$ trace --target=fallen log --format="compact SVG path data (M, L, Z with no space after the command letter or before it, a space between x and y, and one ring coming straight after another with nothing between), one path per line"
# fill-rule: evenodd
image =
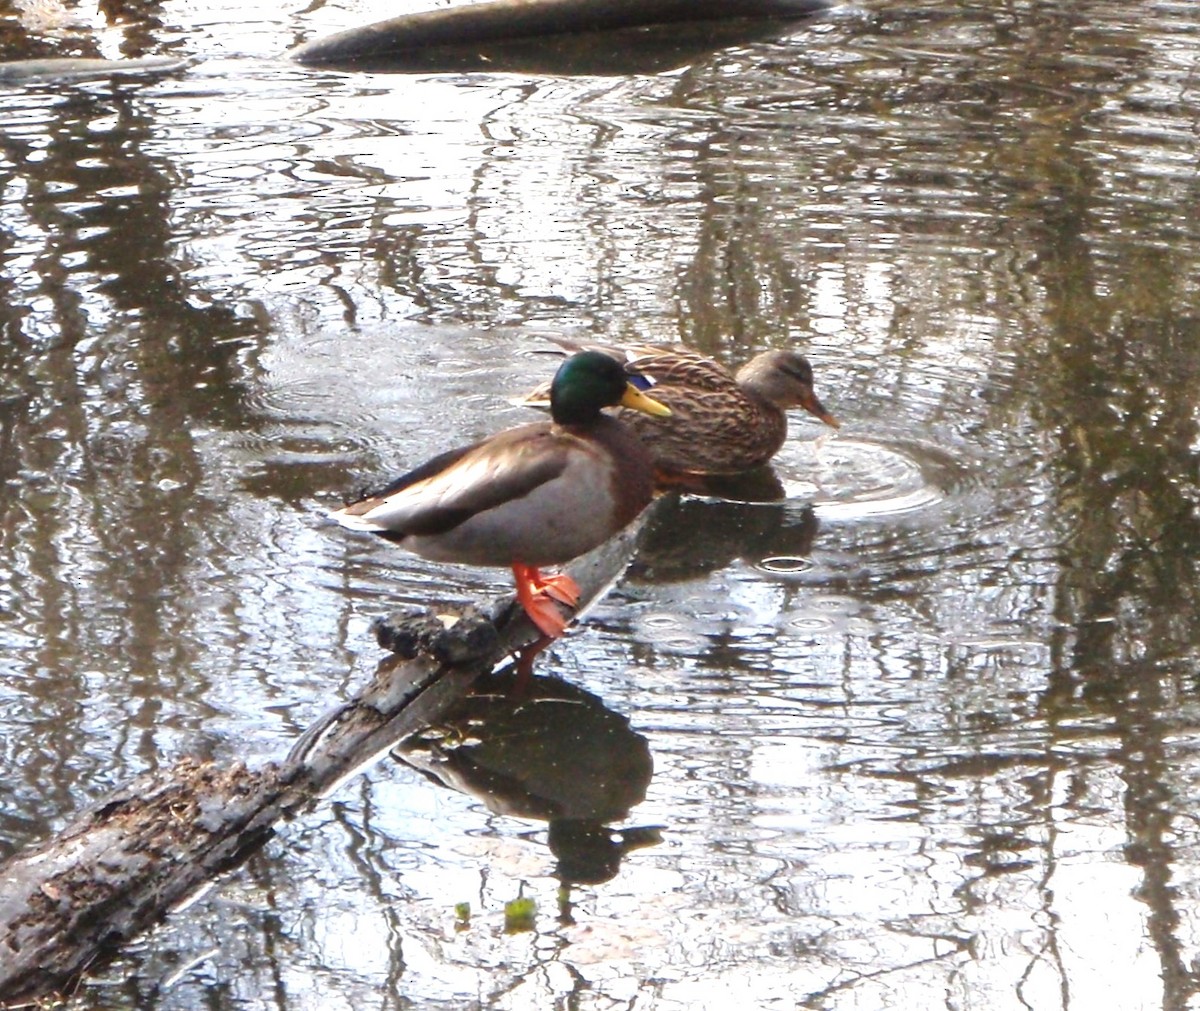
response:
M540 635L509 597L486 615L474 608L453 619L431 614L407 615L377 623L376 638L392 652L362 691L321 718L300 737L285 760L257 769L185 758L170 769L139 777L86 811L53 838L15 855L0 867L0 1006L13 1009L71 991L88 971L105 964L125 944L192 899L222 873L236 867L273 835L279 824L309 809L346 779L385 756L392 747L439 719L474 682ZM599 599L620 576L634 552L643 523L644 519L568 568L580 586L584 609Z
M301 63L385 72L510 71L589 74L656 72L687 63L701 53L777 34L781 22L804 20L833 6L827 0L523 0L496 0L417 12L350 29L297 46L287 55Z

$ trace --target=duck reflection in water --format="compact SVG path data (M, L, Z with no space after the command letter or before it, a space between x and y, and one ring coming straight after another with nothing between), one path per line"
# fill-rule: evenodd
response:
M395 748L394 757L419 771L438 784L480 799L493 813L548 822L550 847L557 860L556 874L564 884L604 882L616 875L626 852L660 842L659 827L613 829L607 826L625 819L644 798L654 768L647 740L631 728L627 719L607 708L597 696L553 676L534 676L516 691L519 674L510 670L478 683L439 721Z
M766 469L738 479L723 478L721 488L709 487L710 494L721 495L723 500L715 502L689 496L661 502L643 533L636 556L626 575L632 580L650 583L677 582L722 569L739 559L756 566L769 559L798 563L810 557L820 522L811 506L776 499L784 496L775 473ZM747 496L741 501L733 500L735 495ZM772 494L772 488L778 488L778 496Z

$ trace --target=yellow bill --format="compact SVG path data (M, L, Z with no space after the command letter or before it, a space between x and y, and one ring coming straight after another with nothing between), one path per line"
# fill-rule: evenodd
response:
M649 415L660 417L670 416L672 412L667 406L648 396L632 384L628 384L620 403L621 406L642 412Z

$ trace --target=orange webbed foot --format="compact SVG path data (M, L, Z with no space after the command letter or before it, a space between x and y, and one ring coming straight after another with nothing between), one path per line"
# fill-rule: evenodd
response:
M535 626L546 636L553 639L560 637L564 634L567 623L560 611L556 602L544 594L540 594L532 597L529 601L523 603L524 610Z
M565 574L543 577L536 567L514 564L512 568L516 582L518 601L536 627L548 638L558 638L564 633L567 623L558 606L559 602L574 609L580 598L580 590L575 581Z
M580 589L575 579L564 573L547 576L537 575L532 581L536 593L544 594L574 609L578 606L581 594Z

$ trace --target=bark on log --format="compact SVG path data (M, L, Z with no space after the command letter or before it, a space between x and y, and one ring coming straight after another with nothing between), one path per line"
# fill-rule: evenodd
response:
M330 711L300 737L286 759L256 770L187 758L170 770L139 777L81 815L54 838L14 856L0 868L0 1006L13 1009L71 990L88 970L107 962L122 946L192 898L221 873L236 866L271 837L279 823L307 810L344 780L386 755L394 745L437 720L475 680L491 671L513 651L536 641L539 634L510 597L497 604L491 618L471 610L449 626L434 614L379 624L375 634L394 655L383 661L370 683L350 700ZM568 568L580 586L584 610L599 599L620 576L632 556L647 514L642 521Z

